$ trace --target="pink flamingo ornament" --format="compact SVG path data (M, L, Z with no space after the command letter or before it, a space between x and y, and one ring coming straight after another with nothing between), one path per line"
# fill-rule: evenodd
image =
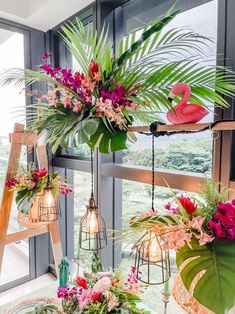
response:
M181 100L174 108L167 112L167 119L173 124L179 124L196 123L198 122L206 116L209 112L209 111L200 105L198 104L192 104L188 103L191 93L191 89L189 85L185 83L176 83L172 88L169 95L168 100L172 103L174 97L180 94L184 94Z

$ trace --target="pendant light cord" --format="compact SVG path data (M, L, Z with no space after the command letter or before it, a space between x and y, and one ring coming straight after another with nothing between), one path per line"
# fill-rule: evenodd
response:
M155 142L155 138L153 133L152 136L152 211L155 211L154 207L154 203L155 181L155 144L154 146Z
M93 198L94 195L94 172L93 157L93 150L91 150L91 194Z

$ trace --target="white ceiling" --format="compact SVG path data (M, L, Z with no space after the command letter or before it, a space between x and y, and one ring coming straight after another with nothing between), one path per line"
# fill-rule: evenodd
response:
M56 26L71 16L75 14L93 2L95 0L0 0L0 18L3 18L26 25L43 31L46 31Z

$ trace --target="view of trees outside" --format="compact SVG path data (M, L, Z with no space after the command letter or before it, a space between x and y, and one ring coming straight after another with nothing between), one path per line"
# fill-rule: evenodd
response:
M4 189L6 171L9 155L10 148L9 139L9 133L13 132L14 122L23 123L25 119L25 95L21 91L21 89L13 86L0 87L1 110L0 121L0 193L2 197L3 187ZM29 255L28 240L24 240L7 246L4 253L3 265L3 269L0 280L0 285L1 285L29 274ZM9 68L18 67L24 67L24 38L22 34L12 32L4 29L0 29L0 73L3 72ZM17 230L20 228L17 222L17 216L18 212L14 203L11 213L9 229L9 233ZM22 150L21 161L26 163L26 150Z

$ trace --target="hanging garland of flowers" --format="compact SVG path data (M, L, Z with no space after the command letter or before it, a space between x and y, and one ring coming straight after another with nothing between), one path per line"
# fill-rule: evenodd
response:
M187 196L175 196L173 203L166 204L166 215L161 215L156 212L151 211L138 217L132 217L130 224L130 230L126 232L130 236L134 234L150 231L161 237L163 241L162 249L172 249L176 251L176 262L179 269L180 269L179 276L183 283L185 289L198 303L214 313L219 314L229 313L235 306L235 282L233 277L235 261L235 200L228 201L228 191L224 186L218 193L219 185L208 179L199 199L194 200ZM180 296L180 288L174 294L177 301L181 303L184 299L184 295ZM199 313L198 306L196 312L189 311L191 313ZM184 306L187 311L189 308L189 304ZM138 242L135 247L139 245Z
M13 82L17 85L29 86L36 82L44 82L48 84L49 89L46 94L41 91L32 91L30 96L34 95L37 100L32 109L28 113L30 118L29 129L45 134L52 147L54 153L59 146L66 148L78 146L82 143L87 143L91 149L98 147L101 153L126 149L128 140L135 141L135 136L128 132L128 127L137 122L148 124L160 119L156 115L166 109L173 109L171 103L167 100L167 96L173 84L177 82L185 82L189 84L192 90L191 101L206 106L208 102L212 102L221 107L228 107L228 102L220 95L234 96L234 88L232 84L234 77L233 73L223 68L208 65L198 66L198 60L203 58L203 46L208 44L210 39L185 29L167 29L167 25L179 12L171 12L161 19L156 19L142 30L137 30L122 39L116 56L112 55L113 47L108 41L108 30L103 29L99 36L90 24L85 29L79 19L62 27L61 36L72 55L79 65L79 69L71 69L55 67L50 64L42 64L36 70L24 69L12 69L7 71L0 80L0 84L9 84ZM43 57L44 61L49 58L50 54L46 53Z

